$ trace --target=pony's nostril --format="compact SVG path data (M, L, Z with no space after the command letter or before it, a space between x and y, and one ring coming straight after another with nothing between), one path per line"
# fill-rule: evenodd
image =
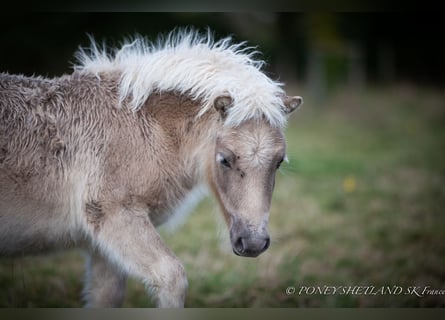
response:
M242 253L244 251L244 247L243 238L241 237L239 237L236 241L234 245L235 250L239 253Z
M266 238L265 241L264 247L263 247L262 251L264 251L268 249L270 245L270 238Z

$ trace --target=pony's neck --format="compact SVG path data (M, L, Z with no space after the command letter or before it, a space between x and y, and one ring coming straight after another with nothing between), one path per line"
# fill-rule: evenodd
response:
M214 159L214 153L216 137L217 132L222 128L222 124L217 114L207 114L195 119L181 149L182 156L186 159L185 163L188 171L196 179L197 183L203 184L207 184L208 176L207 178L209 163Z
M218 112L208 112L200 116L198 116L202 101L194 100L188 96L177 92L161 92L163 93L152 94L146 102L141 112L146 112L149 116L162 130L162 143L171 148L175 149L176 155L185 168L184 169L190 176L195 183L205 182L206 171L206 167L209 160L213 159L213 154L216 134L222 126Z

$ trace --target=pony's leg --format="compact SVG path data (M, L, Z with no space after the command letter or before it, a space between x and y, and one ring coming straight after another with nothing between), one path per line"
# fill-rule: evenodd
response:
M85 307L120 307L123 302L125 294L127 276L123 272L107 261L100 255L96 252L91 251L87 264L84 292Z
M111 259L127 273L142 280L156 297L158 307L183 307L188 284L184 268L179 260L164 243L150 220L146 211L123 208L104 216L99 228L93 233L94 240L104 255Z

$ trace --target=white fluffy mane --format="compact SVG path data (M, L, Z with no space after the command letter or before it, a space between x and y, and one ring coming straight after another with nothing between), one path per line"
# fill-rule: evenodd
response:
M99 76L100 73L117 71L121 73L120 84L120 103L127 98L131 98L130 107L135 112L141 107L152 92L177 91L190 94L193 99L201 99L203 103L199 116L210 110L216 97L229 94L233 100L233 105L228 111L225 124L229 126L235 126L246 120L264 117L275 127L284 127L286 118L281 97L284 93L281 83L272 80L261 71L264 62L253 57L258 53L253 47L246 47L244 42L235 45L230 37L215 41L211 33L202 35L195 31L182 30L172 32L166 37L161 37L153 43L140 36L125 41L119 49L107 50L106 46L99 47L91 36L91 46L86 49L80 48L76 55L78 62L73 68L78 71L91 72Z

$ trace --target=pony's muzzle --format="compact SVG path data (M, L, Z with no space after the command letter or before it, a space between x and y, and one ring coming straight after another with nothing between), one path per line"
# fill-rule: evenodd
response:
M270 245L270 236L263 236L263 237L255 235L251 235L249 236L239 236L232 240L232 248L234 253L239 256L250 257L256 257L263 252L267 250Z

